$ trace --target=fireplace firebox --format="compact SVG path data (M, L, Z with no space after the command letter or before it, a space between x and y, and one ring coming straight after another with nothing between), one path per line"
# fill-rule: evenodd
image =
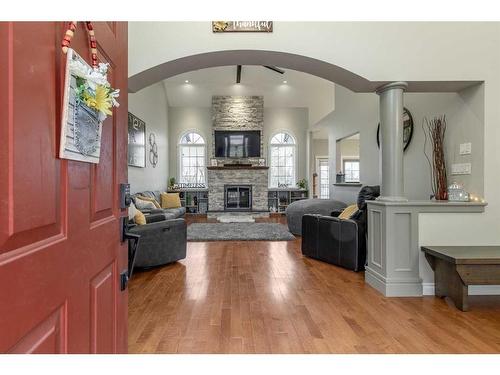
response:
M224 185L224 209L227 211L252 211L252 185Z

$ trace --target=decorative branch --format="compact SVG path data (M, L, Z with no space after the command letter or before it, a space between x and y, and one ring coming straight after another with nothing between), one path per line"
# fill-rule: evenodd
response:
M447 200L447 176L444 151L444 139L447 125L445 115L429 120L425 117L422 124L425 138L424 143L424 154L429 164L431 171L431 186L434 197L437 200ZM432 161L426 152L426 146L429 139L432 149Z

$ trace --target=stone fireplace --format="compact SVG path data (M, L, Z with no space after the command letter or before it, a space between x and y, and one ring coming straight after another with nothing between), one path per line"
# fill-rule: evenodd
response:
M262 165L264 150L262 139L263 125L263 112L264 104L262 96L212 96L212 120L213 124L211 158L211 166L207 167L208 203L208 215L216 216L220 213L250 213L254 216L259 215L265 216L269 214L268 203L268 167ZM215 131L259 131L261 135L260 142L260 157L216 157L215 148Z
M268 167L251 166L225 165L227 166L207 167L208 193L208 197L209 205L208 210L212 212L236 212L241 211L264 212L268 212ZM242 207L241 204L237 207L226 207L227 195L227 187L250 187L250 193L248 197L250 201L250 207ZM232 197L235 197L236 192L231 190ZM240 194L241 188L238 192Z
M225 185L224 190L224 210L227 211L247 211L245 210L251 211L252 207L252 185Z
M259 159L264 159L264 146L262 138L264 120L263 116L264 102L263 96L212 96L212 147L210 151L211 156L218 166L221 166L233 163L244 163L254 165L259 165ZM215 131L260 131L261 135L260 140L260 157L225 158L221 157L216 157L215 148Z

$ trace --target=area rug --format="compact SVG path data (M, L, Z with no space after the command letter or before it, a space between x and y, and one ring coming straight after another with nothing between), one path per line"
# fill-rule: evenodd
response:
M191 223L187 229L187 241L241 241L264 240L275 241L287 241L295 239L294 235L290 233L285 225L276 223Z

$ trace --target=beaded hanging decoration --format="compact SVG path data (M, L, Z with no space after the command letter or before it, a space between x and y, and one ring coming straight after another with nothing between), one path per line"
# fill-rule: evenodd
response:
M87 32L89 37L89 41L91 53L91 61L92 67L97 68L98 64L97 49L97 45L95 36L95 32L91 21L85 21ZM66 31L61 44L62 52L66 54L70 46L73 37L77 27L77 21L71 21Z
M108 80L107 75L109 64L98 62L97 45L93 24L89 21L85 22L90 48L91 64L88 63L74 50L70 46L77 27L77 21L70 21L61 43L62 52L66 54L66 58L61 133L60 151L59 156L62 158L94 163L99 163L102 125L108 116L112 116L112 109L119 106L118 99L120 90L113 88Z

